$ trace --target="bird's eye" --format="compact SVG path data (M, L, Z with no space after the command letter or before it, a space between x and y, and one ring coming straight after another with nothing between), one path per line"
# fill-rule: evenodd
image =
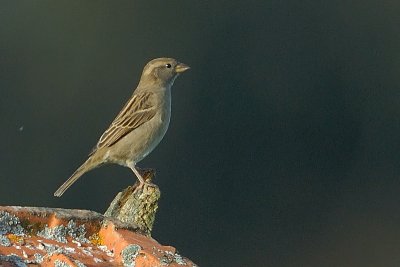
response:
M165 65L167 68L171 68L171 63L170 65L169 63Z

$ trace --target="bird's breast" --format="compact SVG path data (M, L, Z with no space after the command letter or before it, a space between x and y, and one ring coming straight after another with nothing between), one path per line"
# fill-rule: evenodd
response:
M138 162L148 155L160 142L164 136L169 126L171 113L171 99L169 93L160 98L163 100L158 103L158 108L156 114L147 122L146 122L131 132L113 146L122 148L113 150L113 151L119 151L110 156L111 161L115 162L122 165L125 165L126 159L129 158L134 162Z

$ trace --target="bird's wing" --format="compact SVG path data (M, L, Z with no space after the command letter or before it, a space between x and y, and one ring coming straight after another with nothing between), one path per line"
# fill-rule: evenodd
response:
M153 118L156 113L156 108L149 100L152 94L152 93L145 92L140 94L135 95L129 100L121 111L111 124L107 130L103 133L94 149L91 154L93 154L97 149L105 147L109 147L117 142L126 135L144 123L148 121Z

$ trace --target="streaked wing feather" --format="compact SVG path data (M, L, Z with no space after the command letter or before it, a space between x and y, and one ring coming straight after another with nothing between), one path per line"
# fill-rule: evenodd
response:
M91 154L100 148L106 147L110 147L133 130L139 127L139 126L153 118L156 113L155 107L151 105L148 101L152 93L143 93L141 94L135 95L129 100L121 111L114 120L109 127L103 134L100 138L94 150Z

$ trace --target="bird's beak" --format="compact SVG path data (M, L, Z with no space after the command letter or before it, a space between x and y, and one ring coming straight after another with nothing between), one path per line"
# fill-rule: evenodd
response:
M178 63L175 67L175 72L180 73L181 73L191 68L187 65L183 63Z

